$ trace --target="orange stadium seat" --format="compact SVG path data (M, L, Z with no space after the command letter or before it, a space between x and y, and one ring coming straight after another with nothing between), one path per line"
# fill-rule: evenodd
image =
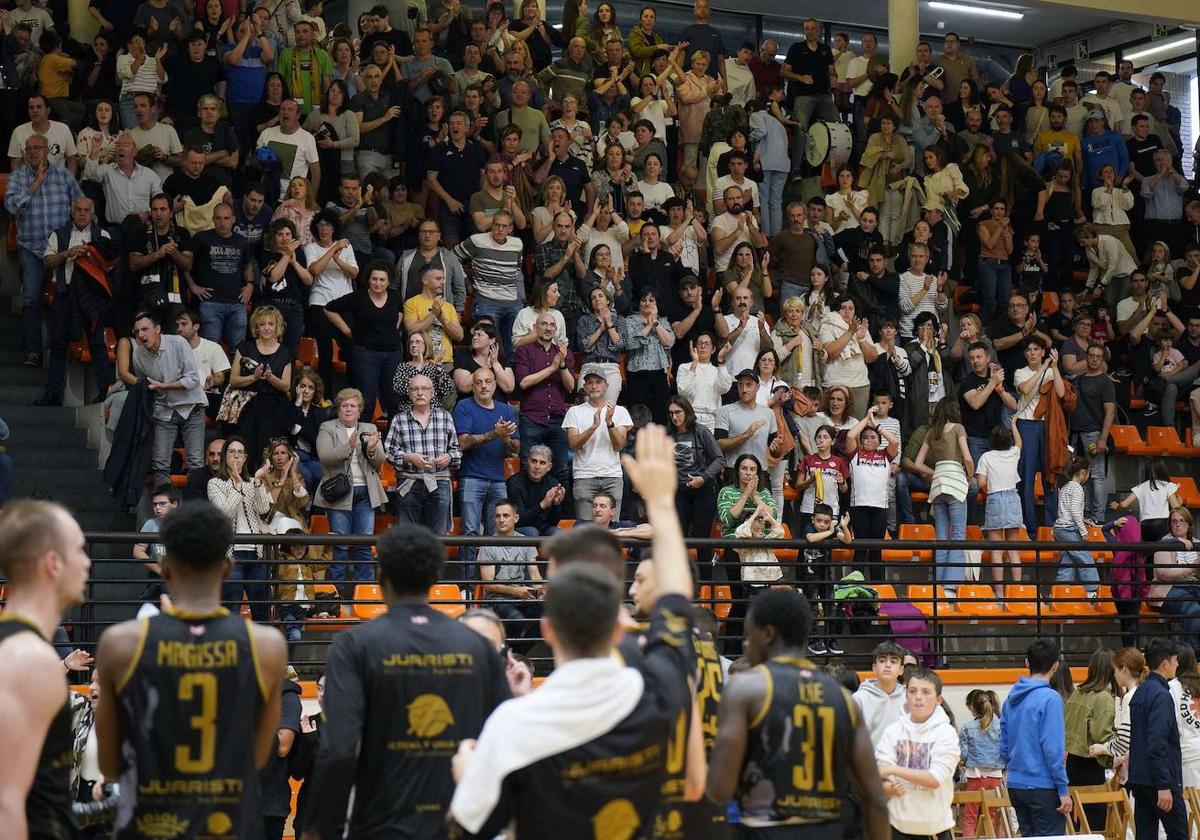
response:
M963 616L974 618L982 618L999 616L1003 610L991 586L982 584L960 584L957 590L957 600L955 606L956 611Z
M934 598L937 598L937 613L938 617L951 616L954 612L954 608L947 598L944 588L940 585L924 584L910 584L907 589L907 598L922 614L932 617L934 613Z
M432 608L452 618L456 618L462 615L466 610L463 593L456 585L448 584L434 584L429 591L429 601Z
M1097 616L1097 612L1089 601L1085 587L1081 585L1071 584L1057 584L1052 587L1049 608L1053 616L1063 618L1093 618Z
M1010 615L1031 617L1037 615L1039 598L1036 586L1029 584L1007 584L1005 588L1004 612Z
M1200 488L1198 488L1196 478L1192 476L1182 476L1180 477L1171 477L1170 480L1179 486L1178 494L1183 503L1187 508L1192 509L1200 508Z
M1118 453L1128 453L1133 449L1141 448L1145 446L1140 433L1136 426L1115 424L1110 427L1110 437L1112 438L1114 451Z
M382 600L382 593L380 587L374 584L357 584L354 590L354 600L361 603L353 603L352 610L355 617L364 620L370 620L386 612L388 607Z

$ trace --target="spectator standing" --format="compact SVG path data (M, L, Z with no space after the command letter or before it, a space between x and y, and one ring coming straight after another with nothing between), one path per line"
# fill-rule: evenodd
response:
M550 536L557 533L562 511L561 507L566 495L566 489L551 473L552 453L549 447L541 444L530 447L523 470L507 478L507 495L516 508L519 523L517 532L526 536Z
M1113 735L1113 726L1119 689L1113 669L1113 650L1102 647L1094 651L1089 661L1086 679L1066 701L1064 708L1065 742L1067 752L1066 767L1069 783L1074 786L1103 785L1106 781L1105 769L1112 764L1108 756L1091 756L1091 744L1107 742ZM1106 806L1084 806L1089 825L1093 831L1103 831L1106 824Z
M778 432L775 414L771 409L757 402L759 383L757 374L750 368L739 372L735 378L738 398L736 402L723 405L717 410L715 418L715 435L727 461L738 459L743 455L754 455L760 465L766 463L768 450L773 444Z
M621 328L627 353L626 374L627 382L626 401L634 405L641 404L649 407L656 423L666 426L666 402L670 394L670 386L666 375L671 365L669 351L676 339L668 319L659 315L657 296L653 288L644 288L638 300L639 312L626 317L622 323Z
M999 744L1001 727L1000 704L994 690L974 689L967 693L966 706L973 717L960 728L959 735L962 757L966 775L965 789L969 791L994 790L1000 787L1004 780L1004 763L1000 756ZM980 805L969 803L963 809L962 837L975 837Z
M186 339L194 352L199 376L209 400L208 415L213 418L218 410L222 393L227 380L230 367L229 357L219 344L200 336L200 317L195 310L185 309L176 318L175 322L177 334Z
M1115 385L1108 375L1106 349L1101 343L1089 343L1086 352L1086 367L1084 373L1073 380L1078 396L1076 407L1070 418L1070 433L1077 452L1086 453L1089 460L1089 477L1086 508L1087 517L1097 524L1104 521L1107 496L1107 455L1110 430L1115 419L1116 403Z
M1129 509L1136 501L1144 539L1148 542L1153 542L1163 538L1168 533L1170 512L1183 507L1182 501L1178 493L1179 485L1169 479L1164 463L1158 459L1152 459L1146 465L1146 480L1134 486L1126 496L1109 504L1109 509L1118 512Z
M892 463L899 451L899 439L877 421L877 410L873 405L864 417L849 432L846 439L846 450L850 475L850 512L853 531L856 539L883 540L887 531L888 487ZM879 552L872 551L860 556L859 561L876 562Z
M691 404L685 396L677 395L668 403L669 433L675 445L678 486L676 493L676 506L685 537L703 538L710 536L712 523L716 516L717 483L725 464L724 455L711 431L699 423ZM714 580L713 555L712 549L697 549L697 567L700 581Z
M459 484L462 494L462 534L475 536L494 533L493 524L498 523L496 505L506 497L505 460L519 451L516 413L507 403L495 401L496 381L494 372L490 368L480 367L472 373L472 397L456 402L453 414L462 460L458 473ZM472 577L476 548L464 546L459 552L466 566L466 577ZM509 531L518 524L514 516Z
M879 353L874 342L871 338L867 318L858 316L853 298L843 297L836 302L836 307L824 313L820 323L819 340L826 359L823 385L827 388L836 385L844 387L850 392L852 404L846 409L855 416L865 415L870 399L870 379L867 366L878 358Z
M451 500L450 469L457 469L461 461L461 451L452 415L433 402L434 384L428 376L417 375L408 384L412 409L397 412L392 418L386 441L387 458L397 470L397 516L401 521L433 527L436 532L448 533L451 526Z
M255 147L256 140L253 114L256 107L262 100L268 68L275 60L278 46L275 40L262 31L260 17L253 15L240 18L236 25L234 42L220 46L220 55L227 84L226 88L227 108L243 155Z
M279 310L270 306L259 306L250 317L251 338L237 344L230 372L230 386L226 393L218 419L237 426L238 433L245 441L248 452L262 454L270 438L286 436L291 429L292 407L288 401L291 391L294 355L279 341L283 331L283 318Z
M1035 473L1042 472L1045 491L1044 506L1045 518L1049 519L1051 511L1057 510L1056 494L1050 485L1050 472L1046 467L1048 454L1047 425L1044 415L1037 411L1042 399L1063 398L1065 388L1058 366L1058 351L1052 349L1047 362L1045 342L1037 335L1026 339L1022 345L1027 365L1014 373L1014 382L1018 404L1016 412L1018 430L1023 442L1020 466L1022 507L1027 534L1036 534L1038 522L1035 507ZM1051 387L1055 395L1049 394Z
M189 470L199 469L203 462L204 440L204 420L207 401L191 347L185 339L174 335L164 335L160 323L153 314L143 312L134 320L133 329L137 344L133 351L132 368L139 378L144 378L154 395L154 425L152 445L151 468L158 483L169 481L171 456L177 437L182 436Z
M1004 704L1001 725L1000 754L1008 769L1007 785L1023 837L1060 835L1065 833L1065 816L1072 809L1064 758L1066 751L1062 698L1050 683L1062 664L1057 646L1049 640L1037 639L1027 648L1026 663L1031 675L1020 677Z
M811 17L803 22L804 40L795 42L788 50L780 75L790 83L788 93L792 103L792 119L798 123L798 130L793 140L802 150L807 142L807 129L813 120L837 121L838 115L831 94L831 81L836 74L834 68L835 60L830 48L820 41L820 23Z
M539 315L534 327L539 336L536 341L518 348L514 362L514 375L522 394L520 407L519 432L523 461L534 444L547 444L552 450L555 475L564 484L569 474L567 434L562 424L567 411L567 395L575 390L575 379L572 373L573 359L571 352L563 345L554 344L553 338L557 329L556 321L548 312Z
M369 536L374 533L375 510L386 505L387 499L379 474L386 457L377 427L361 419L364 401L361 391L349 387L338 393L335 402L335 416L321 424L317 437L316 454L322 466L323 477L313 504L327 509L331 534ZM334 581L343 600L353 597L355 584L369 582L374 578L371 560L371 546L363 544L350 547L339 545L335 547L327 576ZM340 472L348 478L349 492L331 499L324 484Z
M282 163L280 171L280 191L286 192L290 179L296 177L306 178L310 183L309 188L312 195L320 195L321 170L315 137L300 126L300 107L295 98L284 98L280 105L278 125L269 126L258 135L256 148L268 147L274 150Z
M961 421L957 398L951 395L943 398L931 413L928 432L916 459L916 466L930 483L929 500L938 541L964 540L967 520L965 502L969 487L968 476L974 474L974 464ZM949 596L955 594L959 583L966 579L965 554L961 549L936 549L935 554L935 575ZM933 468L927 466L931 461Z
M194 299L199 301L201 334L210 341L224 341L227 347L236 347L246 336L246 309L254 291L255 281L255 267L251 255L252 248L246 237L234 232L235 216L231 206L222 202L213 209L213 229L199 233L184 250L192 253L188 287ZM158 264L165 255L174 264L181 246L154 236L146 244L146 257L159 257L152 265Z
M944 37L944 53L936 58L932 64L944 68L945 73L941 80L943 91L956 92L964 79L969 79L974 82L976 86L982 86L982 80L973 58L960 52L960 36L954 32L948 32Z
M62 228L69 221L73 199L84 195L74 176L62 165L51 163L47 138L40 134L32 134L24 141L25 165L15 170L9 179L5 195L5 207L16 220L19 264L21 271L22 327L24 335L25 366L39 368L42 364L42 321L40 304L46 269L43 259L50 234Z
M699 333L689 344L691 362L679 366L676 373L676 384L679 394L691 402L698 423L715 432L716 411L721 407L722 398L734 384L734 380L722 363L729 346L724 343L714 365L713 351L716 340L712 333Z
M816 505L827 505L830 511L831 523L837 521L842 512L840 506L840 495L847 490L850 477L850 469L844 458L833 453L833 447L837 432L833 426L821 424L813 434L812 443L814 451L804 456L798 465L794 487L802 493L798 518L800 530L805 530L808 520L815 515Z
M624 448L633 423L627 408L606 401L607 381L599 371L591 371L583 376L583 387L587 397L587 402L571 407L566 413L561 425L566 431L568 444L574 452L572 476L572 489L577 522L590 520L592 499L599 493L607 493L614 501L614 507L619 511L623 492L623 474L619 454Z
M1159 836L1160 824L1168 840L1183 840L1187 835L1187 816L1182 794L1182 752L1168 682L1176 677L1178 655L1175 643L1163 638L1153 638L1146 646L1146 665L1151 671L1129 704L1130 726L1128 786L1134 802L1135 840L1154 840Z
M1018 467L1021 454L1022 443L1015 416L1010 418L1010 429L998 425L994 426L985 442L988 448L981 451L976 462L976 479L978 490L986 494L984 529L987 538L994 541L1017 540L1022 523L1020 500L1016 487L1019 480ZM1011 566L1013 583L1021 583L1020 550L1008 549L1003 559L999 551L992 551L992 575L998 597L1003 598L1005 575L1004 559ZM968 448L973 447L968 430Z
M512 336L513 326L525 296L525 283L522 266L523 247L520 239L511 235L513 228L513 216L505 211L499 211L493 216L491 229L485 233L474 234L453 249L454 257L471 264L474 293L473 314L477 317L484 315L491 316L500 335L505 356L511 357L514 349ZM548 317L549 312L538 318Z
M263 518L270 509L271 499L263 479L271 467L266 459L252 476L248 470L249 450L242 438L234 436L227 438L222 454L221 468L216 476L208 482L207 497L231 522L234 534L263 534L267 530ZM263 562L263 544L235 544L231 547L232 567L221 587L221 599L230 611L239 609L244 593L256 622L266 621L270 613L267 564Z
M430 265L420 273L421 292L404 301L404 327L409 334L424 333L430 342L428 356L433 362L441 363L448 372L453 359L453 342L461 342L465 335L457 312L451 302L446 299L446 271Z

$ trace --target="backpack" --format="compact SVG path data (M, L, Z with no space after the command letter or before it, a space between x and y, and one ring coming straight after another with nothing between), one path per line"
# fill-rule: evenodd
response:
M835 587L834 594L837 615L843 620L844 630L852 635L866 635L872 633L872 627L880 614L877 591L863 584L864 578L862 572L854 571L844 576L840 584Z

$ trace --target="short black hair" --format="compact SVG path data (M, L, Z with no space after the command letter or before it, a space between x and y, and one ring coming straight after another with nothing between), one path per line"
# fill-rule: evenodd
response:
M833 511L832 506L824 503L815 503L811 516L823 515L833 517Z
M1145 655L1147 667L1152 671L1157 669L1165 660L1178 655L1176 643L1164 638L1156 637L1150 639L1145 648Z
M422 595L440 579L443 570L445 550L441 540L429 529L420 525L405 523L395 525L379 536L376 542L380 581L387 583L393 593L399 595Z
M566 566L573 564L598 564L609 570L616 579L624 581L625 565L619 540L610 530L594 525L583 525L558 532L543 544L543 554L556 563L558 573Z
M1056 643L1048 639L1039 638L1033 641L1027 649L1026 658L1029 669L1032 674L1045 674L1050 672L1054 665L1060 661L1060 652Z
M812 623L812 612L807 599L799 592L793 589L767 589L754 597L749 606L749 615L758 627L773 627L785 644L795 647L802 647L807 643L809 631Z
M602 655L608 647L616 624L622 596L622 585L614 576L594 563L577 563L557 572L547 588L544 604L546 615L562 647L574 654L582 656Z
M167 514L162 521L159 528L168 563L179 563L193 571L202 572L217 568L227 557L233 537L232 520L208 500L192 500Z
M171 482L165 481L157 484L153 487L150 496L151 499L156 496L166 496L170 502L178 504L181 499L181 494L178 488L174 486Z
M876 645L872 653L872 662L876 661L881 658L893 656L902 661L908 650L894 640L886 640Z
M932 324L936 330L939 324L939 320L936 314L928 311L922 311L914 318L913 325L914 331L927 323Z

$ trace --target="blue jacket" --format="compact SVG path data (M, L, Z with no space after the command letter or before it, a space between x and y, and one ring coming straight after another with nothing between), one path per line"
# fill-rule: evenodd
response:
M1130 702L1130 739L1128 779L1130 785L1143 785L1159 790L1182 791L1182 756L1173 700L1166 679L1152 672L1138 689Z
M1103 165L1110 164L1114 166L1118 181L1124 177L1128 170L1130 162L1127 145L1119 133L1111 130L1107 130L1098 135L1084 135L1081 142L1085 173L1084 187L1088 188L1100 186L1099 170Z
M1022 676L1014 687L1003 705L1001 721L1000 754L1008 769L1008 787L1016 789L1055 789L1060 797L1068 794L1068 781L1065 768L1065 734L1062 697L1047 681Z

